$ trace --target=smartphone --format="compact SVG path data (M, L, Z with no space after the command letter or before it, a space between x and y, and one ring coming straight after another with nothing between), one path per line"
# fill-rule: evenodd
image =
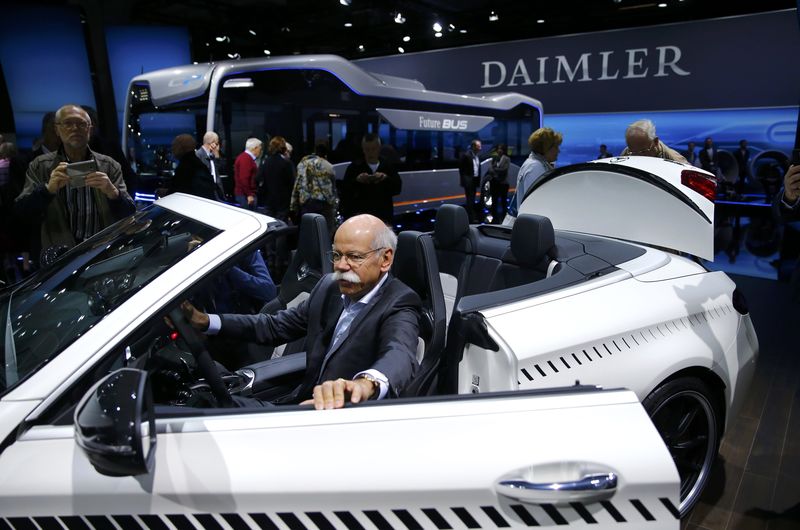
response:
M85 176L98 170L96 160L89 160L67 164L66 168L66 172L70 179L70 186L75 187L81 187L85 186Z
M792 150L791 165L800 165L800 148L796 148Z

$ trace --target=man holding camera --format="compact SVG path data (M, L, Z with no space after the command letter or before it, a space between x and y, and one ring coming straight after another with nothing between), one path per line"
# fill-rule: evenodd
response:
M25 186L15 202L15 215L41 223L39 246L43 250L59 246L71 247L90 237L119 219L135 212L135 206L126 188L120 165L110 157L92 151L88 146L91 133L91 123L89 115L78 105L70 104L62 107L56 112L55 119L56 130L62 144L58 151L39 156L31 162L27 170Z

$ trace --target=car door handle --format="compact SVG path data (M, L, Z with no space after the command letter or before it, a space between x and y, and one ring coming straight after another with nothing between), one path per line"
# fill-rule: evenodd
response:
M589 474L575 481L535 483L520 479L502 480L497 485L497 492L503 495L523 502L536 503L560 503L564 502L597 500L609 498L615 493L617 485L617 476L613 473Z

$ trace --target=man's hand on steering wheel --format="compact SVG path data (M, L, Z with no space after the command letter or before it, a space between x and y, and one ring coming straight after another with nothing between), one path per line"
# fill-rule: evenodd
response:
M181 304L180 308L186 319L193 328L199 331L204 332L208 330L209 324L209 318L207 314L197 309L187 300Z

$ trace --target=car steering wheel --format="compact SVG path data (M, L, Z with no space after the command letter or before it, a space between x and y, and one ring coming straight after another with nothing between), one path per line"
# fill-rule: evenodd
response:
M169 312L169 316L178 332L185 341L196 360L200 371L206 379L212 392L222 407L229 408L235 407L236 405L225 385L219 372L208 351L205 347L197 332L189 323L179 306Z

